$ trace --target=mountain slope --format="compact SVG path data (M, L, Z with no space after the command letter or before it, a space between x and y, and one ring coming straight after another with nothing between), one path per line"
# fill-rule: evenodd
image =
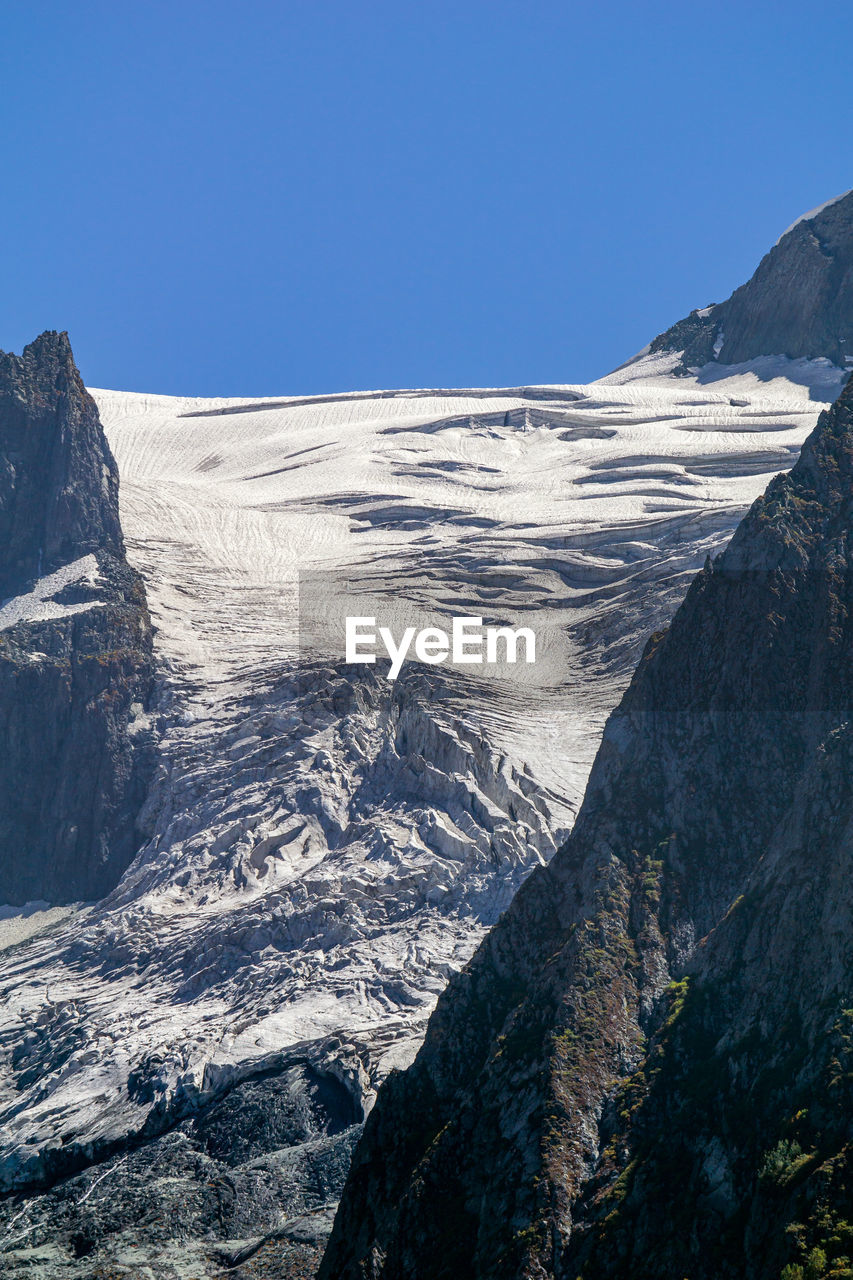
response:
M6 953L0 1046L27 1048L0 1071L3 1124L2 1177L14 1193L0 1208L10 1253L32 1275L32 1249L56 1249L39 1276L69 1265L73 1240L92 1242L79 1272L125 1248L142 1249L153 1265L173 1266L179 1245L160 1233L163 1196L171 1203L186 1169L211 1158L182 1127L234 1093L218 1129L221 1151L247 1124L241 1097L293 1087L315 1117L309 1135L281 1148L275 1172L259 1138L264 1170L211 1173L235 1186L233 1208L181 1200L175 1230L194 1241L188 1275L206 1272L207 1240L278 1231L309 1208L316 1239L337 1197L354 1135L303 1093L308 1078L341 1083L359 1120L389 1069L410 1062L446 978L461 967L532 868L548 860L567 831L607 712L623 690L644 635L671 615L692 572L721 545L768 475L788 464L840 376L830 365L782 362L773 380L740 370L708 390L648 368L594 386L500 392L410 393L254 406L96 393L122 473L122 515L132 558L145 576L165 678L157 774L143 815L150 837L111 897ZM314 653L295 628L298 592L340 599L340 582L369 589L379 608L409 591L440 613L527 611L554 654L527 683L407 664L396 684ZM338 1173L317 1179L316 1134L329 1136L322 1166Z
M385 1085L359 1145L320 1277L666 1276L775 1278L800 1249L844 1250L831 1226L848 1202L849 997L853 958L853 902L849 890L851 795L849 776L853 578L853 389L819 423L791 474L772 481L721 556L705 565L667 631L652 638L622 703L609 719L581 812L568 842L548 866L532 875L469 965L441 997L415 1065Z
M435 1001L534 869L549 861L571 827L606 716L623 692L649 633L666 624L706 556L717 554L768 478L794 461L821 405L835 399L843 374L826 359L762 358L681 377L679 352L659 352L589 386L384 392L255 401L209 401L94 391L121 473L121 513L131 562L143 574L156 632L159 673L155 707L131 721L136 735L157 715L157 768L142 811L139 853L109 897L81 908L0 912L0 1121L0 1234L5 1274L40 1280L146 1268L157 1277L215 1275L238 1257L241 1277L285 1274L283 1255L307 1269L326 1235L360 1125L388 1071L412 1061ZM406 609L434 621L461 613L534 624L542 648L537 666L494 673L408 663L394 684L384 668L348 668L328 639L354 602L402 623ZM11 602L9 616L58 609L51 575Z
M853 365L853 192L849 192L796 221L759 264L755 274L724 303L697 310L655 339L650 352L671 351L680 353L682 370L712 363L731 365L774 354L791 357L826 358L841 367Z
M0 354L0 735L5 746L0 764L0 901L21 904L40 899L59 903L100 896L115 885L141 841L135 821L145 795L149 735L142 719L153 679L152 635L141 577L127 565L119 521L117 468L103 433L95 403L83 387L65 334L45 333L20 356Z

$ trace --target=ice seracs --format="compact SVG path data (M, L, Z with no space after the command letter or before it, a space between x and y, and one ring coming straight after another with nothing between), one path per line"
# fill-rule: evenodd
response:
M435 999L534 867L547 860L570 829L605 716L617 701L646 636L670 616L694 570L719 549L770 475L791 465L823 402L833 400L843 374L827 362L777 361L674 378L672 356L659 352L589 386L383 393L295 400L207 401L95 391L121 475L122 517L130 560L145 576L163 677L157 714L163 729L158 776L143 815L148 840L112 895L6 953L0 1026L0 1113L4 1136L0 1169L5 1187L33 1186L110 1156L131 1134L150 1140L231 1087L303 1063L340 1081L362 1115L387 1071L412 1059ZM491 674L408 660L392 683L368 667L348 667L309 642L343 598L354 616L392 617L402 598L424 615L508 620L537 632L537 661ZM26 1219L33 1240L54 1211L47 1200Z

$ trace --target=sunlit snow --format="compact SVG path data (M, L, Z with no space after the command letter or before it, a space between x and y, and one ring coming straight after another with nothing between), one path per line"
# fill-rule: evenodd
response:
M163 736L158 777L143 817L148 840L114 894L6 952L1 1037L17 1044L35 1027L67 1039L69 1050L56 1069L23 1088L1 1074L4 1177L16 1183L41 1147L115 1138L141 1129L153 1105L178 1106L299 1048L346 1081L366 1106L381 1075L413 1055L434 1000L533 867L548 859L571 825L606 715L620 696L647 636L671 615L694 572L723 546L741 515L774 473L790 467L820 408L836 396L843 374L825 361L768 360L674 377L675 356L644 356L596 384L495 390L426 391L255 401L208 401L105 391L94 392L121 474L122 516L130 559L145 577L164 682L158 710ZM297 650L299 587L304 578L394 594L428 583L448 613L509 609L540 619L553 640L541 676L491 678L409 665L395 685ZM127 1077L142 1066L154 1082L153 1096L130 1096ZM28 611L51 594L40 583Z

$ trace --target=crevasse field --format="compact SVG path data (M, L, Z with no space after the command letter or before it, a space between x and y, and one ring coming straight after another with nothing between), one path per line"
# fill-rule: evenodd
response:
M434 1001L534 866L550 857L571 826L606 715L620 696L648 634L669 617L705 556L715 554L773 473L789 468L822 407L836 396L844 375L827 361L764 359L691 377L674 376L675 356L643 356L596 384L486 390L389 392L259 401L196 400L107 391L94 392L121 475L122 518L131 562L144 574L163 676L157 719L164 735L159 775L143 817L147 842L113 894L101 903L58 910L41 903L0 920L2 946L32 936L34 944L7 957L0 1025L5 1042L30 1045L32 1083L1 1075L3 1185L20 1185L46 1150L79 1147L94 1155L248 1075L298 1057L341 1081L363 1114L388 1070L412 1060ZM306 642L305 611L322 612L325 585L330 599L383 600L391 612L407 597L429 614L527 618L542 637L540 662L495 673L407 664L393 685L378 668L346 667ZM51 605L52 583L0 610L0 628ZM25 1246L28 1209L6 1232Z

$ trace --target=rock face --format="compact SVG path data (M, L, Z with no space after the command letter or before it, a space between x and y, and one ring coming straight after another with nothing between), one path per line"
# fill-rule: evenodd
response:
M19 356L0 354L0 737L5 745L0 762L0 902L19 904L36 898L58 902L98 897L113 887L139 845L134 821L143 799L150 736L144 714L153 676L152 634L142 581L126 562L118 512L118 473L100 424L97 408L81 382L66 334L44 333Z
M841 367L853 365L853 191L797 222L763 258L752 278L721 304L697 310L655 339L650 351L683 351L683 369L700 367L712 361L732 365L766 355L785 355L789 357L824 357Z
M0 352L0 596L6 598L32 579L55 570L88 553L103 552L123 560L124 550L118 511L118 471L102 429L97 410L76 369L67 335L48 331L24 349L22 357Z
M342 1183L359 1130L359 1114L345 1085L297 1057L273 1070L239 1082L212 1103L196 1108L165 1133L140 1140L78 1171L72 1161L52 1185L21 1202L7 1196L0 1202L5 1274L33 1276L40 1280L72 1270L83 1276L107 1275L101 1250L106 1240L119 1256L141 1258L171 1247L184 1260L187 1275L221 1274L223 1268L243 1263L236 1280L288 1275L285 1262L315 1271L332 1221L328 1203ZM151 1273L142 1261L136 1274L176 1275L170 1264L161 1262ZM154 1085L140 1073L130 1083L137 1094ZM9 1258L16 1245L25 1251ZM241 1243L223 1246L223 1238ZM294 1269L294 1277L308 1272Z
M441 997L414 1065L384 1085L357 1149L320 1280L482 1278L772 1280L852 1274L850 1109L853 1105L853 773L853 546L853 387L847 388L810 437L793 472L775 479L744 520L727 549L698 576L668 630L652 637L625 697L608 722L576 827L551 864L533 873L471 961Z

